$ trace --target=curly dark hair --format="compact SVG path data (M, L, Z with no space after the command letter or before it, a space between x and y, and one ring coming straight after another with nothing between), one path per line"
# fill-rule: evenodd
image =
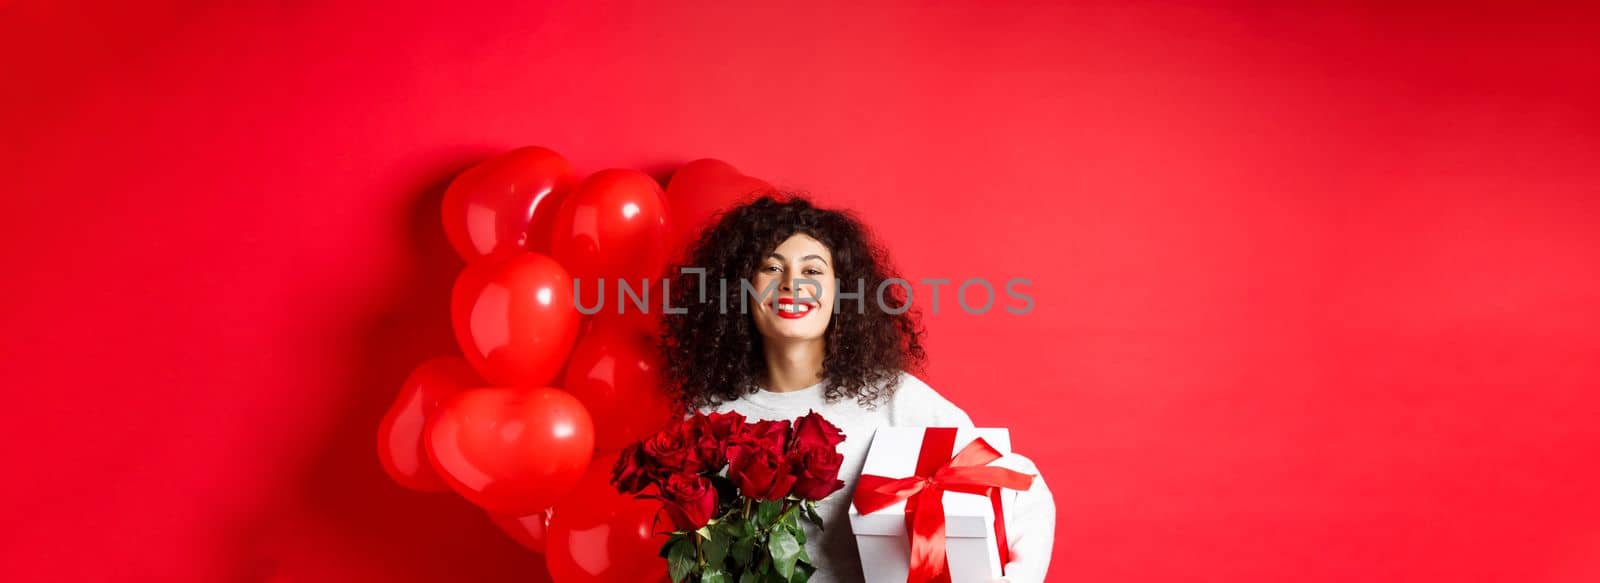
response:
M883 248L878 245L867 228L848 211L818 208L801 193L770 194L725 211L715 223L703 231L679 264L706 269L704 276L675 269L671 289L671 305L684 308L687 313L665 316L661 340L666 384L679 403L687 407L711 407L758 391L765 365L762 339L750 315L739 311L740 282L750 280L762 262L778 245L795 234L806 234L829 248L840 292L856 293L859 280L861 296L840 301L824 334L823 378L826 382L825 398L830 401L849 396L871 408L891 393L900 371L919 370L926 359L918 311L908 305L904 287L888 284L880 307L876 292L884 281L897 277ZM718 281L728 281L725 291Z

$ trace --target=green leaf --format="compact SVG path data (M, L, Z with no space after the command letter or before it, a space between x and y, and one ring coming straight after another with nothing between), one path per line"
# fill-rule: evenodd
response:
M755 571L764 576L771 573L772 568L771 557L764 553L760 557L759 562L756 564Z
M716 568L722 565L732 540L724 528L716 528L711 531L711 537L703 544L701 549L707 565Z
M720 569L712 568L701 574L700 583L728 583L727 575Z
M753 536L736 538L729 549L729 555L738 565L749 566L752 562L756 540Z
M819 530L823 528L823 523L822 519L815 508L815 502L807 501L804 504L805 517L816 526L817 526Z
M778 515L781 514L783 502L780 500L773 501L760 501L757 513L758 523L761 528L767 528L773 525Z
M758 583L759 577L758 572L751 570L746 570L740 577L738 583Z
M801 552L801 545L787 529L775 529L769 541L768 550L773 562L775 571L785 579L792 577L795 565Z
M803 535L798 541L800 545L798 551L798 561L804 563L809 563L811 560L805 546L805 541Z
M795 518L791 518L784 526L797 540L802 546L806 543L806 538L803 527L798 522Z
M794 571L786 583L807 583L811 574L806 570L807 566L802 563L798 563Z
M698 568L699 563L695 547L691 539L685 537L672 544L668 557L669 574L674 583L681 583L686 580L687 576Z
M673 533L668 536L668 540L664 543L659 552L659 556L664 559L669 557L669 552L676 542L682 539L683 535L680 533Z

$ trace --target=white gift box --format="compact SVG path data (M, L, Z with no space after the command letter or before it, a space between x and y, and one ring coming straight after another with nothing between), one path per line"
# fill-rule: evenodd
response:
M968 493L946 491L942 496L946 525L946 550L951 582L985 582L1002 575L992 499L986 496ZM865 580L872 583L899 583L907 580L910 558L910 541L906 526L906 501L902 500L864 516L851 504L849 518L860 554ZM903 479L915 474L926 428L914 427L884 427L876 430L861 473ZM1002 428L958 428L952 449L939 462L945 462L979 436L1002 454L1010 454L1009 430ZM1005 523L1009 525L1017 490L1001 489L1000 495ZM1008 456L992 462L991 466L1008 467Z

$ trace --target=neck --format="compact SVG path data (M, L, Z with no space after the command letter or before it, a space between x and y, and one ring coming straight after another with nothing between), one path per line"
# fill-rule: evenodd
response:
M809 387L816 384L822 380L822 367L824 352L824 344L821 338L775 342L769 341L765 342L766 377L766 389L775 392L787 392Z

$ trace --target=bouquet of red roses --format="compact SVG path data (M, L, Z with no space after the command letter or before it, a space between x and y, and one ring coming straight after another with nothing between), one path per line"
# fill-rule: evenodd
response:
M816 569L804 546L806 537L798 521L802 517L821 528L823 523L815 508L815 503L845 485L837 476L843 457L835 448L845 439L841 430L816 413L812 412L793 421L748 421L739 413L696 414L623 451L612 473L612 483L622 493L660 500L675 529L661 550L674 583L692 579L705 583L806 582Z

